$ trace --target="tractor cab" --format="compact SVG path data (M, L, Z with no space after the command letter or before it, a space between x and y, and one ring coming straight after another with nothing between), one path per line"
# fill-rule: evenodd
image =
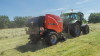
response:
M62 13L60 16L60 17L63 21L64 26L66 24L71 24L77 22L79 22L82 26L82 22L83 18L81 17L83 17L83 13L70 12L68 13Z
M60 17L63 21L63 25L66 25L71 24L76 21L80 21L79 18L78 14L74 12L69 12L71 13L64 13L60 15Z
M73 20L78 20L78 16L77 13L64 13L66 14L62 14L60 17L64 20L67 19L65 20L70 20L68 19Z

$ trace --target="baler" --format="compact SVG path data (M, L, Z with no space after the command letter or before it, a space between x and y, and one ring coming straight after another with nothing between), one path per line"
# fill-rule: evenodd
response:
M61 18L59 16L51 14L46 14L45 16L41 16L28 19L27 24L28 28L24 29L26 30L26 34L29 34L31 36L29 37L30 41L28 42L33 43L35 43L39 41L41 38L45 39L46 43L49 45L53 45L57 44L58 41L62 39L62 40L66 40L65 39L62 33L63 27L63 22Z

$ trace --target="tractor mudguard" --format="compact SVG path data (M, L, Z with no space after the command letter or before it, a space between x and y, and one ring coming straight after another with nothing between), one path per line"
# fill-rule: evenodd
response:
M82 24L81 26L81 30L83 30L84 27L88 25L86 24Z
M72 21L72 24L77 23L79 23L81 26L81 22L77 20Z
M72 20L72 23L76 23L77 21L78 20L74 20L73 22Z
M88 34L89 32L89 26L86 24L85 24L81 25L81 26L83 33L84 34Z
M83 27L87 25L88 24L82 24L81 27Z
M72 24L76 23L77 21L80 25L80 22L78 20L74 20L73 22L72 20Z

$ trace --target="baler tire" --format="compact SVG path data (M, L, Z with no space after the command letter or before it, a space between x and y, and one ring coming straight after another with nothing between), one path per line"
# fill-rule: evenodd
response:
M80 36L81 31L81 27L79 23L75 23L71 25L70 29L70 33L73 37L77 37Z
M52 45L56 45L58 41L58 34L55 32L48 32L48 33L45 38L45 40L47 44L47 45L52 46Z

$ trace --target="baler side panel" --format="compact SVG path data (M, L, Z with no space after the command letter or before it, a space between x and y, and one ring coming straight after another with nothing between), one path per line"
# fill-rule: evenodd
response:
M58 33L62 31L63 25L62 27L62 22L57 22L59 21L63 21L61 19L54 15L48 14L46 14L45 19L46 23L45 21L45 28L54 30ZM51 25L50 26L50 24L51 24ZM53 24L55 25L52 25Z

